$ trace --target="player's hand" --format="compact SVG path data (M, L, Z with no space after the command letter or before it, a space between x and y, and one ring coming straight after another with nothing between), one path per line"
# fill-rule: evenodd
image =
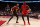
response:
M30 9L26 11L29 13L32 11Z
M11 16L13 13L12 11Z
M11 14L13 14L12 12Z
M29 10L30 11L31 11L30 7Z

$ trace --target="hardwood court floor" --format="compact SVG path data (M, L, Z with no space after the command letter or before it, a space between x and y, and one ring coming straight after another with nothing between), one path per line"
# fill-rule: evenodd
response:
M10 18L0 18L0 20L6 20L6 22L2 25L0 27L40 27L40 19L38 19L30 18L30 24L32 25L28 25L27 20L27 19L28 18L24 17L26 24L25 26L22 19L22 17L19 17L19 18L18 22L20 23L16 23L16 17L13 17L13 19L10 19L12 20L8 23L10 24L6 24L9 19Z

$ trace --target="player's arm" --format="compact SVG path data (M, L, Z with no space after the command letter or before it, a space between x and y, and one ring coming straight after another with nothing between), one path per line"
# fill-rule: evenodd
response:
M30 7L27 5L28 9L27 12L30 13L31 11Z
M20 11L21 10L22 13L22 6L23 6L22 4Z
M28 10L32 11L31 10L30 7L27 5L28 6Z
M13 15L14 8L13 6L12 9L12 13Z
M19 7L18 8L19 10Z
M13 6L11 9L12 12L13 8Z
M19 14L20 12L20 8L18 8Z

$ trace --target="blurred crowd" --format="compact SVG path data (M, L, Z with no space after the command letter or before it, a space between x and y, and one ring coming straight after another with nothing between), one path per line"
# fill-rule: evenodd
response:
M11 15L11 8L13 7L13 5L11 6L9 4L6 4L6 7L5 8L2 8L3 6L1 7L2 9L0 9L0 16L10 16ZM40 8L39 8L39 3L37 8L37 5L34 5L35 3L33 4L34 6L33 6L30 4L30 5L28 4L31 9L31 12L30 12L31 14L29 14L29 15L34 17L34 16L37 16L40 15ZM20 15L21 15L21 11L20 11ZM3 10L5 10L3 11ZM15 3L14 3L15 4ZM37 3L36 4L37 4ZM15 5L14 5L15 6ZM36 6L36 7L35 7Z

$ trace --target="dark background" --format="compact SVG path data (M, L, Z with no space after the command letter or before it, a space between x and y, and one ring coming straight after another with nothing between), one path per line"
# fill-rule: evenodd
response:
M39 11L40 9L40 2L36 3L38 2L34 3L26 3L31 9L33 11ZM7 3L10 7L10 8L17 4L18 3L6 2L0 2L0 11L4 11L6 6L7 6ZM21 5L24 3L19 3L19 7L21 8Z
M38 0L4 0L7 1L40 1Z

